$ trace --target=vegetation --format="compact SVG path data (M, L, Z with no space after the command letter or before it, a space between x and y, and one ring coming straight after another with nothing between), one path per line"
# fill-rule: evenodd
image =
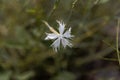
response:
M120 60L119 55L119 27L120 5L120 0L0 0L0 80L119 80L119 69L120 65L119 64ZM50 32L48 27L43 23L43 20L46 21L56 30L58 29L58 25L55 20L60 20L65 21L67 30L70 26L72 29L71 33L75 36L72 39L73 48L68 47L65 49L61 48L57 53L50 47L53 41L51 40L47 41L45 40L46 32Z

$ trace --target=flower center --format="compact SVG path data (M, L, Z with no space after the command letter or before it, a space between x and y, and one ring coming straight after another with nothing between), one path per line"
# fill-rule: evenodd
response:
M63 38L63 35L59 34L59 37L62 38Z

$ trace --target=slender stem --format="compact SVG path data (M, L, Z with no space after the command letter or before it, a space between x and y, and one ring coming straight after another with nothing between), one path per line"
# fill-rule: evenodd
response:
M78 0L74 0L72 4L72 8L74 8L75 5Z
M48 18L47 21L55 11L59 4L60 0L56 0L53 7L48 16Z
M118 59L110 58L100 58L103 60L115 61L118 61Z
M72 15L73 9L74 8L76 3L77 3L78 0L74 0L72 3L72 4L70 12L68 16L67 23L68 23Z
M116 35L116 49L118 60L120 66L120 57L119 44L119 25L120 23L118 18L118 24L116 30L117 28L116 32L117 30Z

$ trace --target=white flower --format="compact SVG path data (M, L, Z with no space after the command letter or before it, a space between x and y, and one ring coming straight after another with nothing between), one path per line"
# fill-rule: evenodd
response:
M72 34L71 36L71 28L69 28L69 29L65 31L65 26L64 22L60 21L57 21L58 25L59 23L59 29L58 27L59 33L54 29L45 21L43 21L48 27L49 28L51 32L54 32L52 33L46 33L47 37L46 36L45 40L56 40L51 44L53 45L51 45L56 52L57 52L57 51L61 44L62 46L63 44L64 49L66 46L72 47L72 43L71 45L70 40L73 36Z

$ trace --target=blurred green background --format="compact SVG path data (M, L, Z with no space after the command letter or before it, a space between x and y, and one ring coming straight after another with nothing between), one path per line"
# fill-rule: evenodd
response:
M120 0L0 0L0 80L120 80L119 66L115 49L116 43L116 31L117 21L120 16ZM42 21L43 20L47 21L51 26L53 26L56 30L58 27L56 20L63 20L66 24L66 28L72 27L72 34L75 36L72 41L73 47L71 48L67 47L66 49L61 49L57 54L50 46L53 41L45 41L44 39L46 36L45 32L49 32L49 30L46 26Z

